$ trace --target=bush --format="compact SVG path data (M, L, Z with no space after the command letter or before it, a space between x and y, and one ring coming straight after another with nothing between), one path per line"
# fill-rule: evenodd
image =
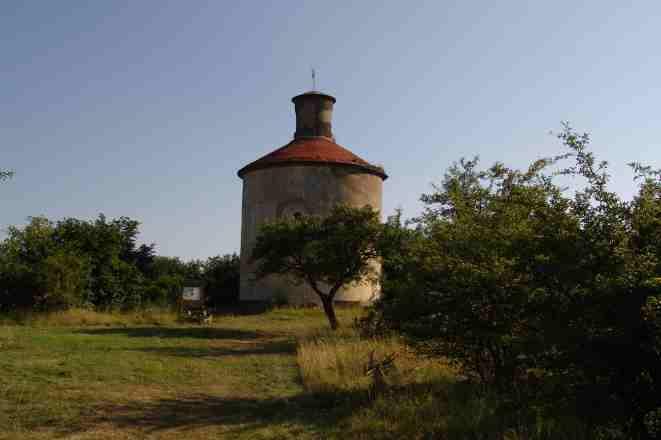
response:
M224 305L233 304L239 301L240 267L239 257L235 254L229 255L211 257L204 263L203 272L203 276L205 283L207 306L214 308Z
M622 438L651 439L644 417L661 407L661 337L659 317L661 262L661 173L633 164L637 176L643 179L638 196L631 202L625 202L607 189L606 163L597 163L587 148L589 138L566 127L559 137L570 152L565 156L537 161L523 172L497 164L486 170L478 170L476 160L455 163L433 194L422 195L427 208L411 230L397 222L391 226L398 247L404 250L404 256L384 263L383 298L377 303L364 327L373 332L386 328L403 334L420 350L432 356L449 356L470 380L483 384L497 396L502 417L524 418L532 406L543 413L560 410L579 415L587 425ZM546 170L571 156L575 163L559 173L583 178L588 184L572 197L566 195Z
M82 306L105 310L133 310L156 305L160 307L177 306L185 279L203 280L207 288L209 306L213 307L238 300L239 282L239 259L235 254L209 258L206 262L196 260L185 262L177 258L155 256L154 245L136 245L139 222L123 217L109 221L101 214L95 221L86 221L69 218L56 222L40 217L32 217L24 228L9 226L7 238L0 243L0 312L20 310L29 311L52 311Z
M319 399L332 399L334 409L352 415L339 422L338 431L351 438L388 439L493 439L499 437L510 440L593 440L586 428L576 417L540 413L534 407L519 415L518 421L502 416L499 411L499 399L496 393L486 392L479 385L467 383L455 369L442 359L424 357L415 354L396 336L384 338L361 338L351 329L343 329L335 333L321 332L299 341L297 359L302 380L307 392ZM385 387L377 394L371 393L373 378L365 373L370 358L383 359L397 352L392 368L384 372Z
M37 291L41 293L35 298L37 308L43 310L59 310L81 305L89 284L90 270L88 259L78 256L59 252L46 258L41 268L40 279L40 286Z

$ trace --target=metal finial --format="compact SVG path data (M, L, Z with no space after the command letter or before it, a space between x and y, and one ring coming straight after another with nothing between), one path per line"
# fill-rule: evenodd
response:
M316 91L316 71L313 67L312 69L312 90L315 91Z

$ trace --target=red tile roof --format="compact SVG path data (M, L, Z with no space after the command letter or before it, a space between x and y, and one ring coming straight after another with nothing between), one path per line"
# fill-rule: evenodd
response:
M385 180L387 176L382 168L371 164L357 156L345 148L337 144L330 139L322 137L311 137L307 138L298 138L293 140L288 144L262 157L240 169L237 174L242 178L245 173L253 170L293 164L323 164L350 165L379 176Z

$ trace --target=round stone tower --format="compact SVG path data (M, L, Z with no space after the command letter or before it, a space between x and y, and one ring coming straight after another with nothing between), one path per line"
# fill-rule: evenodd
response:
M382 204L382 183L387 177L382 167L372 165L336 143L332 133L332 113L336 99L329 95L317 92L309 92L293 97L296 116L296 129L293 141L238 170L239 177L243 179L243 188L240 284L240 301L253 301L285 300L291 304L319 303L318 296L306 284L296 285L288 277L270 276L257 280L254 273L256 265L250 259L261 224L286 216L301 215L327 215L334 206L340 204L356 207L370 206L381 212ZM352 302L367 302L378 296L378 288L368 282L348 286L338 292L335 301Z

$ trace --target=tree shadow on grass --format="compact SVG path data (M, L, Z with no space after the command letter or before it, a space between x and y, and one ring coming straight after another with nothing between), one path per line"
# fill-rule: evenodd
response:
M317 434L320 439L337 432L340 423L373 403L366 390L336 390L327 392L305 392L286 398L231 397L206 394L190 394L182 397L161 399L147 402L142 401L119 405L98 406L93 409L94 417L85 421L84 426L107 424L118 430L129 429L138 430L145 434L155 434L170 430L184 432L213 427L221 428L223 433L230 434L255 433L256 430L283 425L296 429L296 425ZM383 396L391 400L391 405L396 405L401 401L410 404L412 396L431 396L440 404L439 408L447 407L450 397L449 393L451 386L448 381L410 384L386 389ZM464 392L475 390L469 387Z
M119 429L137 429L149 434L169 430L189 431L214 426L222 426L226 432L240 433L279 424L296 424L322 430L332 429L339 421L349 416L358 408L368 403L366 392L356 392L301 394L288 398L272 398L262 399L243 397L235 398L215 396L202 394L173 399L163 399L151 402L138 402L115 406L96 408L95 413L100 415L90 421L94 424L108 423Z
M263 343L243 341L239 341L227 346L219 347L187 347L183 346L167 347L149 347L137 349L137 351L159 355L190 358L207 358L229 356L262 355L279 355L284 354L291 355L296 352L296 342L293 340L274 340Z
M188 338L211 339L228 339L251 340L271 337L275 336L266 332L242 330L213 327L166 327L153 326L149 327L124 327L102 328L86 329L78 331L79 334L96 335L118 335L130 337L143 338L155 337L162 338Z
M273 305L268 302L254 301L256 302L243 302L232 304L221 305L213 309L213 315L217 317L228 316L242 316L261 315L273 309Z

